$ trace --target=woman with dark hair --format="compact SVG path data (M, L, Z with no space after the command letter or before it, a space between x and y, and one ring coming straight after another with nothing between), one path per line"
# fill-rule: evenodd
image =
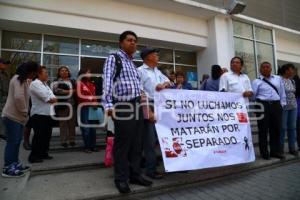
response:
M32 119L32 123L34 134L32 141L32 149L28 159L32 163L44 162L42 160L49 160L54 158L48 155L49 145L51 137L52 131L53 122L52 117L55 114L53 110L52 104L56 103L57 99L50 88L47 84L48 78L48 72L45 66L40 66L38 72L37 78L31 83L30 88L30 95L32 103L30 114Z
M70 69L66 66L62 66L58 68L57 77L53 84L53 89L54 93L57 97L59 103L67 103L71 106L63 105L59 105L55 106L56 113L59 118L67 118L65 119L60 119L59 122L61 142L61 145L66 148L70 145L71 146L75 146L75 126L76 122L75 119L75 111L76 111L75 107L76 103L75 99L76 83L74 79L71 79Z
M177 73L176 71L176 85L175 83L173 87L170 88L175 89L184 89L191 90L193 89L191 84L185 81L185 76L183 72L182 71L178 71Z
M279 71L282 78L283 84L285 89L286 97L286 104L283 108L282 119L282 125L280 137L281 151L282 154L284 152L285 134L287 131L288 135L289 153L296 156L298 155L298 153L295 146L296 140L296 132L297 110L297 103L295 95L296 89L295 83L292 79L295 73L295 68L293 64L288 63L282 66Z
M4 158L5 162L2 174L3 177L18 177L23 176L25 172L29 171L31 169L28 167L23 167L19 160L19 148L22 139L24 127L28 119L29 97L29 86L32 78L36 75L38 68L38 63L30 61L22 64L17 68L16 73L11 80L9 84L9 88L8 97L5 105L3 109L2 116L4 124L6 128L7 141L5 149Z
M200 90L213 91L219 91L219 86L220 78L222 74L222 68L218 65L212 65L211 70L211 78L205 80L201 86Z
M86 153L90 153L93 151L97 151L96 146L96 129L90 126L88 126L93 124L91 120L89 120L89 115L90 109L96 108L95 106L89 105L83 105L80 110L80 122L78 122L82 133L84 144L84 150ZM91 104L97 102L96 95L96 88L94 84L91 80L91 73L90 69L86 68L79 70L78 77L77 88L78 106L82 103L87 103Z

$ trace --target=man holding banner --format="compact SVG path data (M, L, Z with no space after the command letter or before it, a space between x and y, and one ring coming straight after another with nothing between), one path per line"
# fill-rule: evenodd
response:
M146 162L146 175L153 179L160 179L163 177L162 174L157 171L156 166L157 162L155 148L156 147L157 135L155 127L155 123L153 117L153 110L154 112L153 106L154 94L155 90L159 91L168 87L172 84L170 81L157 67L159 60L159 50L154 48L144 48L141 53L141 57L144 62L142 66L138 68L141 78L141 82L142 88L146 95L149 100L149 108L148 108L150 116L145 121L145 129L143 141L143 146L144 154Z
M253 93L250 80L247 75L242 73L242 69L244 62L242 58L236 56L232 58L230 63L231 67L231 72L226 73L221 76L220 80L219 91L225 92L229 92L240 93L242 94L246 101L247 104L248 102L248 98L249 98L254 95L253 94Z

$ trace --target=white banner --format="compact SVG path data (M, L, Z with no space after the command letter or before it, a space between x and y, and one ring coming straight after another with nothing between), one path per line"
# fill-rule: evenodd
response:
M239 94L233 93L184 90L168 89L155 93L155 111L157 120L156 127L165 167L166 172L198 169L222 166L251 162L255 160L254 148L253 148L250 124L244 98Z

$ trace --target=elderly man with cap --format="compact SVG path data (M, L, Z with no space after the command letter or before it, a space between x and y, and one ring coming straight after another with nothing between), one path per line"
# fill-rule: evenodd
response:
M157 171L156 166L157 161L156 158L156 154L155 150L157 138L157 134L155 128L155 124L154 126L155 121L153 113L154 109L153 110L154 94L155 90L158 91L167 88L171 86L171 82L157 67L159 60L158 49L148 47L142 50L141 54L141 58L143 59L144 64L140 67L138 69L140 73L142 89L145 93L149 101L149 119L145 119L145 129L143 143L143 147L146 163L146 175L153 179L162 179L162 174Z
M10 61L7 61L1 58L0 59L0 113L2 113L2 110L6 102L7 94L8 96L8 88L10 80L10 77L6 70L7 70L8 67L10 63ZM0 138L5 139L6 139L4 128L5 128L3 124L2 119L0 119Z

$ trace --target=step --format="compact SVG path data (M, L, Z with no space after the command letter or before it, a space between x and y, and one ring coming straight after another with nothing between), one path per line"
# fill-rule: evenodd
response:
M53 160L44 161L43 163L35 163L31 165L32 167L32 174L30 175L34 176L44 174L48 174L59 173L67 171L79 171L89 169L94 169L105 168L104 163L105 150L101 150L98 152L94 152L90 154L88 154L82 151L79 151L75 153L73 152L67 152L51 153L51 156L55 157L54 158ZM159 159L162 160L161 156L161 152L159 148L157 148L157 154ZM258 149L259 148L255 147L255 152L257 156L259 154Z
M50 152L60 152L77 151L82 150L83 146L84 146L84 142L83 141L82 136L76 136L75 141L76 145L73 147L69 146L66 148L62 146L61 145L60 138L54 137L51 138L50 145ZM102 149L104 149L106 145L105 138L105 137L97 135L96 138L96 146Z
M101 148L99 152L94 152L89 154L79 150L78 151L52 152L51 155L55 158L52 160L48 160L42 163L36 163L32 164L32 176L44 174L48 174L59 173L67 171L78 171L90 169L95 169L104 168L104 162L105 150ZM29 153L30 152L22 150L21 153L20 159L26 163ZM258 159L259 157L259 152L258 145L254 145L255 154ZM161 156L161 152L159 147L156 148L157 155L159 160L162 160ZM286 142L285 148L285 152L288 152L288 146Z
M211 181L217 179L225 179L226 177L248 172L245 176L258 170L264 168L284 164L284 162L299 162L299 159L289 155L286 160L282 161L278 159L264 160L258 159L252 163L230 166L190 171L187 173L169 173L165 175L164 179L160 180L155 180L151 187L145 187L130 185L133 192L128 195L120 195L114 186L113 177L113 172L111 168L105 168L90 170L52 174L30 177L30 178L25 187L19 195L19 199L24 200L40 199L47 200L57 200L70 199L74 200L103 199L116 199L120 198L131 199L142 199L152 193L158 193L164 190L173 189L191 184Z

